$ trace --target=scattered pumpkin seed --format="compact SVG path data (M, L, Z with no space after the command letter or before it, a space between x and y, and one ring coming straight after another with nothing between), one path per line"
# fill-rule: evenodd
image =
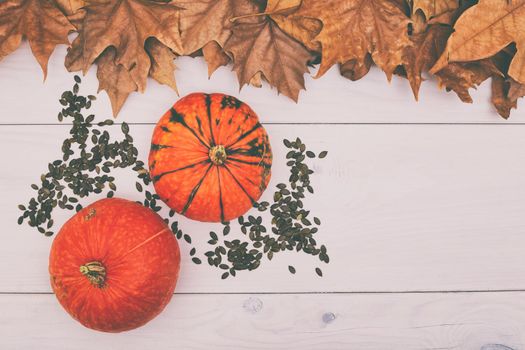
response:
M103 129L114 124L113 120L109 119L93 124L95 116L91 114L84 118L82 111L90 108L96 97L92 95L78 96L80 77L74 76L75 83L72 89L64 92L59 101L63 107L58 115L59 122L69 118L73 120L69 137L62 142L62 157L48 164L48 172L41 175L41 185L31 184L31 188L36 192L35 197L30 199L27 205L21 204L17 206L23 213L17 220L18 224L27 223L46 236L51 236L55 233L49 230L54 224L52 213L55 208L80 211L83 207L78 201L93 194L100 194L109 188L106 196L111 198L116 190L115 179L111 174L111 169L131 167L137 174L138 180L135 185L138 192L144 193L145 198L141 204L157 212L161 211L162 207L158 205L159 196L143 189L152 183L144 162L137 159L138 149L134 146L128 123L123 122L120 129L125 137L119 141L112 140L108 131ZM259 268L264 256L270 260L281 251L292 250L316 256L324 263L329 263L329 257L325 246L317 247L317 243L313 236L319 229L311 224L320 225L321 221L316 217L311 218L309 210L305 209L302 200L307 192L314 193L309 177L314 173L303 160L307 158L315 158L315 153L309 150L299 137L295 141L283 140L284 146L290 149L286 155L287 165L290 169L289 183L279 183L273 196L273 203L263 201L253 205L260 213L269 209L271 216L271 229L266 227L261 216L250 215L239 217L237 221L241 232L247 238L228 240L220 238L212 231L208 243L215 248L204 253L208 264L223 271L221 278L235 277L238 271L246 270L250 271ZM191 245L192 238L180 230L176 221L165 220L178 240L182 240ZM192 247L189 253L194 264L202 264L201 259L196 256L196 248ZM231 234L231 225L226 221L223 225L223 237ZM319 153L318 158L326 158L327 150ZM288 269L290 273L295 274L295 267L289 265ZM314 271L321 277L323 272L317 267ZM169 210L169 218L175 217L175 211Z

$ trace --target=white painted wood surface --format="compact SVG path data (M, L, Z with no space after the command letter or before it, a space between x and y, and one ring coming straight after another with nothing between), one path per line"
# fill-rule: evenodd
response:
M481 293L473 295L457 294L441 294L311 295L184 295L176 296L161 315L142 328L122 334L107 334L90 331L77 323L61 310L53 295L10 295L0 298L0 326L2 330L2 349L24 349L57 350L67 349L90 350L94 348L135 350L152 349L283 349L306 349L410 350L463 349L497 350L524 349L525 292L515 293Z
M327 244L332 262L320 265L313 257L294 254L279 255L257 271L224 281L207 266L195 266L184 253L181 279L175 297L163 314L142 329L119 335L100 334L80 327L62 310L51 293L47 277L47 259L52 238L44 237L28 227L15 224L20 211L15 207L33 196L29 185L36 182L49 161L60 157L60 141L66 137L69 127L56 121L58 95L72 85L72 76L62 69L64 47L52 56L48 80L42 85L39 70L26 45L0 63L0 154L4 167L0 174L0 218L3 241L0 250L0 349L80 349L96 347L104 349L269 349L471 349L494 350L525 349L525 175L525 113L519 109L508 123L498 117L488 103L490 87L486 84L473 93L476 105L463 105L454 95L437 90L434 82L424 83L421 102L414 102L407 82L396 78L389 86L381 72L376 70L360 82L353 83L338 76L336 69L319 80L310 79L298 105L268 89L247 88L238 93L234 75L225 67L208 81L202 60L180 58L178 77L181 95L196 91L219 91L236 95L253 107L267 127L275 153L272 182L264 197L270 198L275 184L287 179L282 138L300 136L313 151L329 150L327 159L313 161L316 193L305 203L323 222L317 241ZM154 122L178 97L169 89L153 82L145 95L132 95L117 120L129 122L142 158L146 158ZM199 224L182 219L180 227L191 234L201 255L205 250L209 230L219 226ZM117 176L118 196L140 200L129 172L123 171ZM110 116L110 105L103 93L93 109L100 120ZM81 86L87 94L96 91L97 82L91 70ZM68 218L68 213L57 213L57 227ZM319 279L312 269L321 266L325 276ZM292 277L286 266L294 265L298 272ZM181 242L182 251L187 252L189 246Z

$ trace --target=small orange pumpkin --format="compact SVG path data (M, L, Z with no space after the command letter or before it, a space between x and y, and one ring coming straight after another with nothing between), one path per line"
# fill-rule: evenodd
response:
M249 106L234 97L216 93L212 94L194 93L181 99L160 119L154 131L149 159L150 175L157 193L165 203L175 211L195 220L211 222L226 222L243 214L251 208L266 188L270 179L272 159L272 153L267 133L260 123L257 116Z
M177 241L167 225L159 215L139 204L122 199L112 198L98 201L80 211L64 224L53 242L50 255L49 270L52 287L60 303L71 316L88 328L108 332L119 332L129 330L143 325L152 319L162 311L172 297L179 273L180 255Z

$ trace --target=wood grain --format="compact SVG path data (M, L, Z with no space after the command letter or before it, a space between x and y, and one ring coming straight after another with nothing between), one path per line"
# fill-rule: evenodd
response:
M192 264L187 253L190 247L182 241L182 273L177 292L281 292L459 290L525 289L525 257L523 253L525 224L524 208L525 186L522 161L525 154L524 126L490 126L316 125L268 125L275 157L271 184L263 199L271 199L274 185L289 178L284 159L286 150L280 140L298 135L314 151L328 150L328 158L311 163L316 172L312 179L316 194L304 203L323 222L316 241L327 244L331 260L329 265L321 264L313 257L290 253L279 255L259 270L225 281L220 280L220 271ZM52 238L46 238L26 225L17 226L18 204L29 200L34 192L30 187L47 168L47 163L61 154L59 141L66 137L70 127L63 125L43 126L0 126L0 156L6 166L0 174L1 211L4 231L9 243L0 245L0 292L50 292L47 276L47 261ZM200 256L206 251L209 230L220 231L221 225L196 223L181 218L180 227L192 236ZM125 169L117 173L118 196L134 200L142 199L135 189L133 176ZM130 127L142 159L146 159L153 125L135 125ZM55 221L58 228L69 217L70 213L57 211ZM317 265L323 268L325 277L319 278L313 270ZM289 275L287 265L296 266L297 275ZM114 125L110 133L116 138L121 127ZM230 237L241 234L235 225Z
M352 82L340 76L338 69L334 67L321 79L306 78L306 91L301 92L298 104L266 86L262 88L246 87L240 91L232 67L222 67L208 80L206 63L200 58L183 57L176 60L177 67L176 78L181 96L194 92L219 92L234 95L250 105L264 122L281 123L489 123L525 123L525 107L513 111L510 121L504 121L490 104L490 82L486 82L477 90L471 90L475 104L463 104L455 94L439 90L435 81L424 82L419 95L421 101L415 102L407 80L397 77L389 84L384 73L375 68L364 78L356 82ZM56 123L58 99L62 91L72 88L73 75L66 72L63 65L66 48L60 45L50 59L48 78L44 84L37 63L29 53L29 46L25 44L16 51L4 59L0 65L0 80L9 83L0 95L1 116L0 123ZM150 79L145 94L132 93L118 116L118 121L137 122L155 122L179 98L173 90ZM112 116L110 104L105 93L101 93L94 109L98 116ZM82 90L92 95L97 91L98 85L94 67L84 79Z
M53 295L10 295L0 297L0 349L78 350L107 349L141 350L146 349L286 349L323 350L329 349L390 350L434 350L438 349L465 350L516 350L524 348L525 293L516 293L341 295L176 295L163 313L143 328L120 334L106 334L85 329L63 311Z
M69 127L56 122L59 94L72 86L73 78L63 67L64 47L59 47L51 59L46 83L25 42L18 51L1 61L0 72L3 87L0 96L0 158L4 163L0 176L0 218L3 242L0 248L0 349L8 349L175 349L313 349L404 350L421 349L512 350L525 349L525 235L524 197L525 113L522 106L504 123L489 104L490 86L486 83L472 93L476 104L462 104L455 95L438 90L435 82L423 83L420 103L414 101L407 81L395 77L389 85L383 73L376 69L358 83L343 79L335 68L318 80L307 77L307 91L302 93L297 105L273 90L248 87L240 91L230 67L221 68L209 81L203 59L177 58L177 82L182 95L197 91L231 93L251 105L269 130L275 156L272 182L263 199L270 199L274 185L288 178L281 139L299 136L315 151L329 150L327 159L313 161L315 195L304 203L323 221L317 240L328 245L331 263L323 265L324 278L315 276L316 259L295 254L279 255L256 272L221 281L219 271L190 263L188 256L189 246L182 242L183 258L181 279L175 295L165 312L145 327L125 334L103 334L83 328L66 314L50 292L47 269L51 239L15 222L20 212L16 206L34 196L29 184L37 182L48 162L60 156L60 143L68 134ZM117 121L129 122L142 159L146 158L154 123L178 97L171 89L151 81L145 95L132 94ZM219 227L181 219L180 227L192 236L200 256L207 249L208 231ZM118 196L138 200L133 177L124 169L117 172ZM92 111L101 120L111 115L110 103L102 93ZM86 94L98 90L94 70L89 71L81 87ZM70 213L56 214L56 227L60 227ZM286 266L294 264L298 274L291 276ZM112 136L119 134L119 125L111 129Z

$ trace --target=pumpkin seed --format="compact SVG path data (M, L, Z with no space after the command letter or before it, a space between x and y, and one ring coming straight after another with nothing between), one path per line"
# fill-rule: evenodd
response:
M129 131L129 127L127 123L125 122L123 122L121 126L121 129L124 134L128 134L130 130Z
M137 191L144 194L143 205L157 212L162 211L162 206L157 204L161 197L144 189L152 182L148 172L144 167L145 163L138 159L138 149L134 146L128 123L122 122L120 130L124 136L120 141L112 140L109 133L105 128L114 124L114 120L108 119L94 124L95 116L91 114L84 118L82 111L91 107L91 102L96 99L94 95L78 96L80 77L77 77L72 89L63 93L59 101L64 106L58 114L59 122L69 118L73 120L69 137L62 142L62 157L48 164L48 172L41 176L41 186L32 183L31 188L37 192L36 197L31 199L27 205L19 204L22 215L16 220L21 225L27 217L28 225L47 235L55 234L49 230L53 225L52 215L54 208L59 207L63 209L80 211L82 207L78 202L78 198L84 198L94 194L99 194L109 188L106 196L111 198L116 190L115 178L110 176L113 169L130 167L136 172L138 180L135 185ZM302 200L306 192L313 193L309 177L313 172L304 161L306 157L311 158L316 155L297 137L295 141L283 140L284 146L288 149L286 165L290 167L289 183L279 183L275 192L272 204L265 202L255 203L254 207L261 213L269 209L271 216L271 230L267 230L261 216L250 215L246 218L242 216L237 219L242 234L247 236L244 240L236 239L220 243L218 235L214 232L210 234L209 244L214 246L215 250L204 253L209 265L219 268L225 272L220 277L224 279L236 275L236 271L257 269L260 265L264 254L270 261L279 251L294 250L318 256L320 261L328 263L329 259L326 247L317 248L317 243L313 236L318 231L317 227L307 228L312 225L308 218L309 212L304 207ZM191 244L192 238L180 230L177 222L164 219L177 238ZM196 256L197 250L193 246L189 252L193 262L198 264L202 261ZM223 237L231 233L231 223L223 222ZM175 212L171 209L168 214L170 218L175 217ZM324 151L319 154L319 158L324 158L328 152ZM320 225L320 220L314 216L315 225Z

